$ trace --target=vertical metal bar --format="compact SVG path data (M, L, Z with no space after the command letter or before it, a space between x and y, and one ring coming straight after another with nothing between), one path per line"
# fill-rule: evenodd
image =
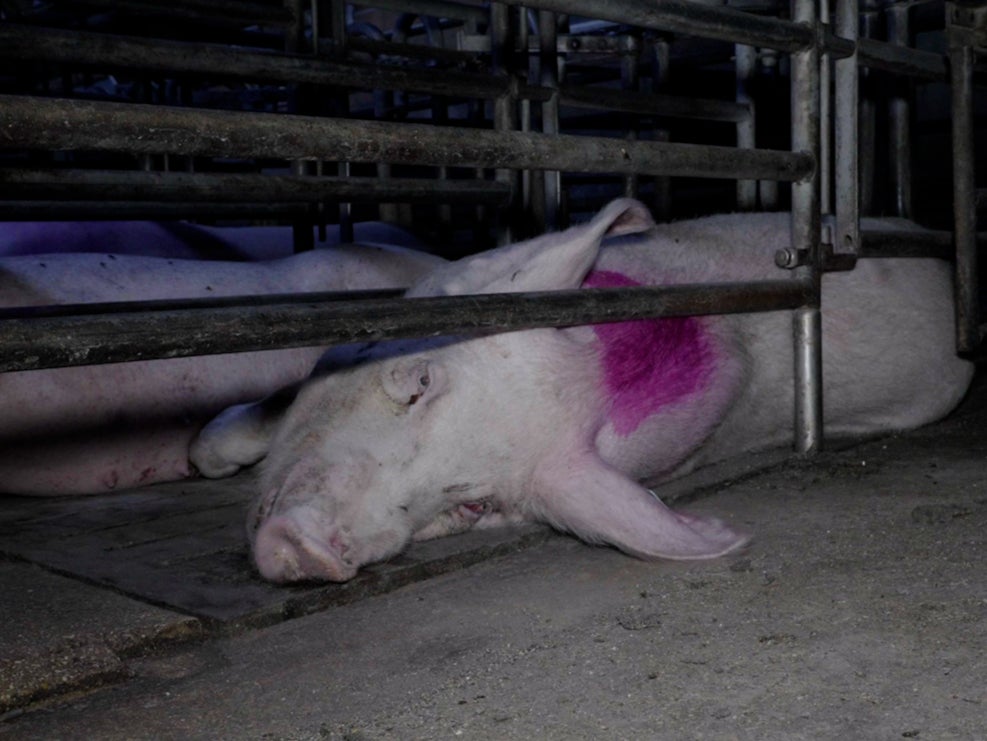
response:
M758 180L758 193L761 209L766 210L774 210L778 208L779 200L779 186L777 180ZM779 56L775 50L762 48L760 54L762 73L766 76L777 77Z
M894 83L894 90L889 101L889 124L891 136L890 164L895 215L909 219L912 214L912 206L910 130L911 103L910 96L912 85L908 79L896 79ZM909 5L894 3L886 8L888 42L907 47L910 42L909 15Z
M668 79L671 52L670 43L666 38L661 37L654 40L654 49L652 61L653 70L652 75L654 92L658 93L665 87ZM658 221L668 221L671 216L671 182L668 176L659 176L654 178L654 186L655 192L652 209L655 217ZM669 131L665 129L655 129L653 135L654 141L665 142L670 140Z
M639 91L640 71L640 46L638 40L634 36L628 35L624 38L626 46L621 50L621 84L623 89L629 91ZM639 123L637 115L629 114L624 116L626 124L626 131L625 138L629 141L637 141ZM639 188L639 176L634 173L624 176L624 195L628 197L637 197Z
M822 409L822 346L819 298L820 273L819 268L819 239L821 218L819 209L818 170L810 178L792 184L792 206L791 227L793 248L805 257L802 267L795 269L813 282L815 299L809 306L796 310L794 315L795 449L797 453L810 454L821 449L823 432ZM811 153L818 163L819 157L819 53L817 44L791 55L792 123L792 150ZM793 0L792 21L808 25L816 24L815 0Z
M877 115L875 102L874 77L871 71L864 69L861 74L860 87L858 148L860 156L859 168L860 172L860 192L859 196L861 213L865 215L875 213L875 175L876 167L875 158L877 134L876 129L876 119ZM862 0L860 19L860 35L864 38L872 39L877 37L877 30L879 17L877 0Z
M736 102L749 106L750 114L736 124L736 142L738 148L751 149L756 148L755 129L755 116L754 101L750 94L749 85L755 74L757 61L757 51L755 47L739 44L735 48L736 80ZM738 180L737 185L737 209L743 211L755 210L757 204L757 180Z
M553 135L560 133L558 89L559 85L558 28L558 20L556 14L550 11L538 11L539 39L539 59L540 85L553 91L550 99L542 103L542 130L544 134ZM557 171L543 171L545 227L554 229L559 227L559 211L561 196L561 172Z
M285 7L291 12L292 24L286 28L284 46L287 53L300 53L305 47L305 15L304 10L305 0L284 0ZM306 219L297 218L292 221L293 248L296 253L312 249L314 245L314 241L311 223ZM296 160L291 163L291 171L293 175L304 176L309 174L309 164L303 160ZM299 85L295 91L298 107L304 107L305 86Z
M952 114L954 213L954 235L956 255L956 318L957 348L959 352L971 352L976 349L980 341L978 302L976 235L976 196L974 170L974 145L972 87L975 53L965 35L950 33ZM949 3L948 12L957 12L956 5Z
M833 248L835 253L847 253L856 254L859 248L860 186L858 138L859 102L859 69L856 49L852 56L835 61L835 192L836 231L833 236ZM836 32L839 37L857 41L859 23L858 0L837 0L835 22Z
M513 74L512 56L512 40L510 32L510 15L511 7L502 2L493 2L490 6L491 21L490 25L492 68L494 74ZM494 99L494 130L501 131L511 131L516 129L516 117L515 113L517 96L512 92ZM498 243L507 244L513 241L513 231L511 222L514 215L514 202L501 215L508 217L499 219L498 230ZM495 171L496 180L510 184L513 192L517 194L517 173L509 169L501 168Z
M833 214L832 200L833 162L832 148L833 120L831 107L832 65L830 54L824 50L821 54L819 70L820 100L820 120L819 158L818 162L819 176L820 210L822 214ZM819 0L819 17L822 23L829 23L829 0Z

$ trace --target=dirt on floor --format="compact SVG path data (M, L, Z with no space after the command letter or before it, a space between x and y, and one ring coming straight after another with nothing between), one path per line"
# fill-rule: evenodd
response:
M490 551L388 591L328 602L256 622L219 622L146 602L134 593L54 573L19 558L0 564L5 593L23 601L20 612L9 600L3 624L35 627L25 644L63 645L63 662L45 669L54 678L87 660L72 645L96 646L94 665L106 669L102 678L27 699L0 721L0 737L14 739L519 739L538 738L797 739L987 739L987 407L982 383L972 399L947 421L917 431L732 476L702 487L683 508L717 514L755 534L752 545L742 554L706 563L640 562L614 551L543 532ZM2 642L5 681L11 681L11 650L26 655L7 629ZM62 603L32 592L53 578L64 590ZM45 639L39 635L73 610L75 616Z

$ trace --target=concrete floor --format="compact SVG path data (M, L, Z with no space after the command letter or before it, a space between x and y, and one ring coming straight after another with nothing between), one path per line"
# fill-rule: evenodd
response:
M559 535L533 539L524 548L397 589L264 627L221 627L16 561L0 562L0 583L15 600L4 609L7 697L17 696L16 668L29 666L31 642L48 646L44 668L35 660L27 674L77 678L62 682L57 696L9 711L0 724L2 739L600 739L987 739L987 386L981 376L970 399L948 420L922 430L775 466L704 487L684 508L721 515L757 534L747 552L707 563L645 563Z

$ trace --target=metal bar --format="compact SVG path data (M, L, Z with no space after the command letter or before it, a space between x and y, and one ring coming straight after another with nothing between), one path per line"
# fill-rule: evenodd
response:
M860 70L856 56L834 61L835 91L835 230L832 240L833 252L839 254L857 254L860 241L859 227L860 211L859 138L859 85ZM858 0L836 0L836 32L842 37L857 41L859 23Z
M0 198L20 199L154 201L205 201L230 203L267 200L285 202L318 203L329 199L373 203L384 201L431 204L437 202L503 204L509 201L511 193L507 184L471 179L448 181L421 178L393 179L362 177L281 176L252 174L219 174L168 172L66 170L28 170L0 168Z
M862 38L857 41L858 63L863 67L882 70L903 76L914 77L931 81L945 81L947 76L946 62L943 55L888 43L868 38Z
M911 159L911 96L910 81L896 78L888 103L889 109L891 186L893 194L895 215L905 218L912 218ZM910 40L909 21L909 7L901 4L892 4L886 8L887 31L890 42L907 49Z
M0 95L0 148L113 151L231 157L256 157L436 165L530 169L554 169L571 172L639 173L695 177L799 180L812 173L814 157L807 153L639 141L565 135L553 136L513 131L466 130L462 128L257 113L177 109L169 107Z
M694 36L765 47L791 52L806 48L815 43L815 31L810 27L765 16L758 16L729 8L706 5L688 0L608 0L604 3L597 0L501 0L510 5L517 5L635 26L654 30L669 31Z
M298 203L257 202L224 203L182 202L150 202L118 201L48 201L0 200L0 221L113 220L133 220L137 219L174 220L205 218L279 219L301 217L312 217L310 204Z
M325 59L317 57L239 48L227 45L183 42L6 24L0 24L0 56L10 59L83 64L97 64L132 69L157 70L173 74L199 74L298 84L305 83L355 88L412 90L439 95L471 95L492 99L506 89L508 80L487 75L465 73L447 69L437 76L432 69L426 71Z
M563 105L576 108L610 110L619 112L675 118L696 119L736 123L751 119L750 104L710 99L688 98L657 94L642 95L629 93L622 90L612 90L596 87L587 87L562 84L560 92L560 101ZM529 96L529 89L522 87L519 94L523 97Z
M487 7L467 5L446 0L366 0L362 2L355 2L350 4L366 7L404 12L412 12L419 15L484 23L489 19Z
M796 252L805 255L804 266L795 269L800 278L811 286L811 298L807 305L794 311L795 449L800 454L816 453L821 447L823 436L822 403L822 357L821 318L819 302L821 275L819 241L821 220L819 206L818 174L816 170L812 177L792 184L792 245ZM818 161L819 143L819 51L814 47L791 54L792 119L792 150L805 153ZM816 22L815 0L794 0L793 18L796 22L811 25Z
M281 296L285 303L259 302L248 296L241 306L202 307L195 301L182 302L182 308L159 307L149 311L128 304L120 314L106 307L75 306L70 309L89 313L65 317L65 307L56 307L54 316L43 316L45 308L0 311L0 372L304 346L315 346L410 337L436 336L449 333L502 331L551 326L559 327L665 316L699 315L789 309L803 305L811 296L811 288L801 280L779 280L760 283L593 289L533 293L350 301L320 301L318 295Z
M504 76L444 70L439 76L432 70L418 70L322 59L317 57L287 55L261 50L246 50L213 44L189 43L33 27L15 24L1 24L0 29L0 57L74 64L99 64L132 69L151 69L172 73L215 75L289 83L309 83L353 88L405 90L440 95L492 99L510 92L510 81ZM737 122L749 117L748 107L728 101L695 99L663 95L642 97L617 90L571 86L561 88L561 102L567 106L682 118ZM549 86L519 85L517 91L518 97L539 102L549 101L556 92Z
M754 47L738 44L735 49L736 103L748 108L748 115L736 122L736 143L739 148L752 149L756 147L755 128L754 103L750 93L750 83L754 78L757 65L757 51ZM737 209L743 211L751 211L757 207L757 182L753 180L740 180L737 184Z
M978 279L976 239L976 192L974 172L974 143L972 89L975 54L966 35L950 29L950 50L951 72L954 212L956 310L957 350L966 353L973 352L980 344Z
M541 110L542 132L547 135L556 136L560 133L559 117L560 97L558 93L559 87L559 60L557 48L558 26L557 17L554 13L546 11L538 11L539 51L539 86L557 93L542 104ZM544 226L549 229L559 229L559 212L561 205L561 173L557 170L544 172L542 179L542 198L544 205Z
M283 7L259 2L246 2L242 0L168 0L168 2L156 2L152 0L78 0L77 4L97 8L104 8L118 11L121 10L145 14L150 13L194 20L203 20L235 27L258 24L272 26L289 26L293 21L291 15Z

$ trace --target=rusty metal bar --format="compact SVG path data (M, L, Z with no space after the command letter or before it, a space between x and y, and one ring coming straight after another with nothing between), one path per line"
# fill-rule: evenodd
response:
M212 203L180 201L169 202L147 201L72 200L68 201L0 200L0 221L46 221L69 220L89 221L149 219L154 220L168 220L228 218L241 219L278 219L311 217L311 205L302 203L253 202L247 201L232 203Z
M954 213L956 316L957 348L959 352L974 352L982 339L979 321L978 259L975 233L976 227L976 191L974 167L973 88L973 71L976 53L972 45L971 35L962 22L967 17L962 7L954 3L947 3L947 29L950 49L951 77Z
M262 50L245 50L214 44L189 43L33 27L15 24L1 24L0 29L0 57L72 64L100 64L131 69L149 69L172 73L215 75L276 82L320 84L353 88L405 90L440 95L491 99L510 93L510 82L506 76L445 70L438 75L432 70L418 70L333 60L309 56L286 55ZM617 90L564 86L557 92L550 85L517 85L518 98L545 103L558 94L563 105L669 117L738 122L750 116L748 107L728 101L685 98L665 95L641 96Z
M906 79L896 79L888 102L891 183L895 215L906 218L912 218L911 104L913 96L911 88L911 81ZM910 41L909 14L910 10L908 5L892 4L885 9L889 40L902 48L907 48Z
M0 168L0 197L13 199L173 201L203 201L233 203L244 201L298 203L316 203L331 200L377 203L383 201L431 204L439 202L452 203L504 205L512 194L504 183L472 179L448 181L422 178L382 179L371 177L287 176L276 175L84 170L29 170Z
M795 448L798 453L809 454L817 452L822 446L823 435L822 398L822 349L820 299L821 259L819 245L821 223L818 168L810 177L792 185L792 246L796 253L803 256L802 267L795 268L801 280L811 286L811 297L805 306L796 310L793 316L794 366L794 408ZM818 161L820 132L819 123L820 102L819 69L820 54L816 46L791 54L791 107L792 149L809 155L813 161ZM811 26L817 22L815 0L795 0L793 7L793 21Z
M811 287L799 280L780 280L767 282L573 290L568 291L404 299L380 298L338 302L339 294L303 294L269 297L264 301L245 296L240 305L229 299L217 306L212 299L150 304L84 305L0 310L0 372L306 346L315 346L411 337L426 337L452 333L504 331L550 326L560 327L666 316L700 315L789 309L804 305L811 297Z
M815 43L815 31L810 27L765 16L759 16L725 7L717 7L686 0L660 0L656 2L643 2L639 0L612 0L602 3L597 0L501 0L507 4L522 6L630 25L648 29L675 32L687 35L770 48L791 52L806 48Z
M155 106L0 95L0 148L63 150L120 151L230 157L257 157L407 164L559 170L572 172L635 173L718 178L753 178L799 180L813 172L814 158L805 153L641 141L633 142L589 136L551 136L515 131L466 130L461 128L256 113L178 109Z

